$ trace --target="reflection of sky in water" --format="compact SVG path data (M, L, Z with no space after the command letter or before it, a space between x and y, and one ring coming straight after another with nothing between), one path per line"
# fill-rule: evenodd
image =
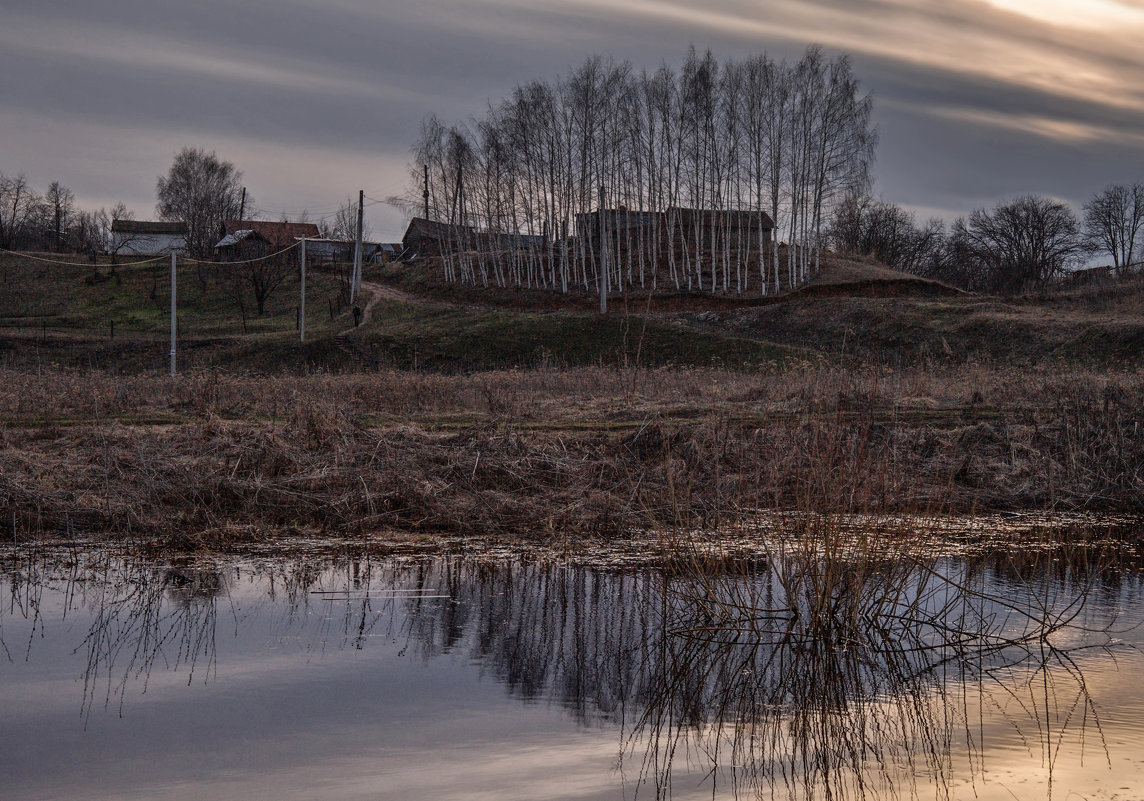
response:
M1 578L0 634L10 659L0 655L0 798L247 798L619 799L634 795L646 750L638 743L621 758L621 743L658 696L654 669L658 579L649 573L624 576L517 564L482 565L453 561L399 566L391 561L361 565L356 587L350 566L232 563L216 570L142 571L150 590L108 617L134 585L107 586L85 571L88 580L68 582L68 571L40 565L38 586L8 571ZM1052 754L1054 797L1080 791L1098 798L1144 789L1140 721L1144 719L1144 691L1137 680L1144 661L1134 650L1069 652L1073 662L1039 673L1020 666L984 684L985 715L971 722L973 738L987 748L974 756L974 792L981 798L1044 798L1045 750L1036 721L1056 738L1065 719L1064 746ZM1138 620L1139 580L1100 583L1079 622L1098 628L1119 608L1134 609L1118 628ZM703 758L687 750L702 738L682 742L672 772L673 798L712 797ZM1102 729L1068 718L1077 696L1079 674L1094 697ZM969 792L965 759L956 755L951 763L955 793ZM106 625L92 662L89 633L102 608ZM1060 632L1055 645L1075 647L1087 641L1075 632ZM979 687L949 690L978 707ZM1013 582L990 574L987 580L1015 598ZM1047 679L1057 687L1046 711L1040 683ZM1083 766L1075 747L1082 733L1086 739ZM153 654L150 671L140 669L142 652ZM90 664L99 665L95 681L84 684ZM1140 631L1121 636L1141 642ZM927 778L917 777L924 798Z

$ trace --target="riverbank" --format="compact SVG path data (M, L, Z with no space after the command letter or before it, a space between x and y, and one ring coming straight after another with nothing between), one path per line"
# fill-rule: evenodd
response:
M384 531L407 537L486 536L545 541L631 534L643 530L726 530L766 510L844 514L973 514L993 512L1096 512L1138 519L1144 514L1144 376L1138 372L967 366L947 370L808 368L752 374L698 369L545 369L452 376L390 370L372 374L250 377L214 371L180 377L118 376L90 370L0 371L0 514L8 541L124 537L181 550L220 549L286 537L361 536Z

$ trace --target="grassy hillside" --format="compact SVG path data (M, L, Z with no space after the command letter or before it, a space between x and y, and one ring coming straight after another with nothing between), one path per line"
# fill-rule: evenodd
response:
M591 295L443 286L426 267L399 265L369 270L361 304L368 309L364 324L355 330L345 294L344 270L310 271L307 295L307 343L297 342L298 279L291 273L271 298L264 315L254 314L249 297L241 308L231 283L220 273L182 266L179 277L179 363L181 368L221 367L246 372L348 371L403 368L461 371L537 366L638 365L719 366L738 370L828 362L904 364L987 362L1032 365L1054 363L1131 366L1139 362L1144 343L1144 281L1075 289L1045 296L1004 299L963 293L943 285L855 261L829 260L812 284L778 297L698 297L663 291L612 297L609 314L601 318ZM168 263L112 267L106 264L65 267L24 258L0 257L0 365L20 369L55 364L132 372L164 371L168 363Z
M355 330L339 272L309 271L307 294L307 344L297 342L298 280L291 274L272 297L264 315L254 315L247 300L245 322L230 285L214 272L201 277L192 265L179 269L179 367L224 367L241 371L318 370L347 371L385 367L460 370L547 365L627 364L750 367L816 360L813 353L704 329L683 321L669 321L620 311L603 318L589 311L525 311L429 301L402 293L399 299L374 297L373 284L367 284L362 303L371 302L366 322ZM22 258L7 258L0 260L0 364L21 369L51 363L131 372L166 369L169 331L169 264L121 266L112 271L110 265L65 267Z
M1144 280L1139 279L1015 298L1000 298L961 292L938 283L896 273L877 266L832 259L815 282L774 302L745 308L679 314L678 318L715 330L813 351L825 358L901 364L983 361L1027 365L1064 362L1092 365L1134 365L1144 359Z

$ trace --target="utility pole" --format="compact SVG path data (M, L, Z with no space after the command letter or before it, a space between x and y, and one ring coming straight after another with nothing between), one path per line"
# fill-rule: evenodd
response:
M239 218L240 223L244 218L245 209L246 191L245 185L242 189Z
M173 249L170 255L170 349L169 353L170 363L169 367L171 379L176 377L176 337L177 333L176 312L176 305L177 285L176 278L177 256Z
M359 190L359 201L357 215L357 223L355 241L353 276L351 280L351 303L355 299L360 292L361 276L363 219L364 197L364 190Z
M424 219L429 220L429 168L428 164L424 164L424 186L423 190L424 210Z
M306 238L304 235L301 240L300 257L300 295L299 322L300 342L305 343L306 301Z
M606 230L605 201L605 191L602 184L599 189L599 256L598 261L600 314L607 314L608 276L606 262L606 245L607 241Z

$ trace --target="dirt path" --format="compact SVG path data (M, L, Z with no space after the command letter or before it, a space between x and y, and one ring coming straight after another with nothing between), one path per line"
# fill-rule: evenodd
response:
M477 309L481 310L493 308L479 304L459 303L417 295L396 287L372 281L363 280L361 286L363 294L368 293L369 299L363 309L362 317L359 326L365 326L370 322L375 305L382 300L438 309L451 308ZM343 336L353 332L354 326L336 334L336 336Z
M342 336L350 334L358 327L367 325L371 319L374 306L382 299L401 302L416 303L423 302L419 298L401 290L374 282L362 280L361 287L363 293L369 292L369 299L363 309L361 320L358 326L353 326L336 334L336 336Z

